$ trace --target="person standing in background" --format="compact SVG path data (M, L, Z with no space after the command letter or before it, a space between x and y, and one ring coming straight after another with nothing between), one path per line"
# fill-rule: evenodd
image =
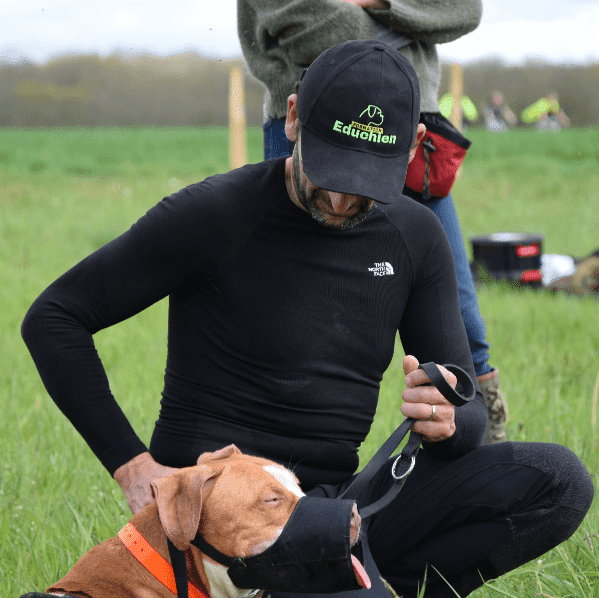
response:
M508 130L509 127L514 127L517 123L517 117L505 101L503 94L498 91L494 91L483 107L484 120L486 129L491 132L502 132Z
M546 131L548 130L556 132L563 128L568 128L570 125L570 120L560 106L557 93L553 92L546 97L540 99L536 102L524 109L521 114L522 121L526 124L534 124L538 131Z
M412 64L417 74L421 91L420 114L440 114L438 98L441 70L436 45L453 41L477 28L482 14L482 0L421 0L418 4L404 0L237 0L238 33L245 60L251 73L265 85L264 118L264 152L265 160L292 154L293 144L285 135L288 96L293 92L303 70L326 49L344 41L359 39L376 39L399 50ZM507 402L501 391L497 369L489 364L489 344L486 339L486 327L480 311L467 255L453 199L451 194L425 203L439 218L450 241L458 280L460 307L467 333L478 382L484 396L489 415L485 443L489 444L506 441ZM405 186L403 193L417 200L417 196Z
M463 95L460 100L460 112L462 116L462 130L465 130L465 121L472 123L477 122L479 114L476 106L468 96ZM445 118L450 119L453 108L453 98L450 93L446 93L439 99L439 108L441 113Z
M483 112L485 120L485 128L493 133L499 133L503 131L507 131L509 127L514 127L518 123L518 119L511 108L506 103L502 93L499 91L494 91L491 96L483 106Z

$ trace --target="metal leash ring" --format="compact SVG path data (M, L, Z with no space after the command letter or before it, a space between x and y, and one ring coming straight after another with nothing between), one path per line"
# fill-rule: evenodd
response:
M408 469L405 473L398 477L395 472L398 463L402 456L401 453L395 461L392 468L391 472L392 476L396 481L400 480L404 478L409 474L410 474L413 469L415 465L416 460L415 455L411 455L412 460L410 465Z

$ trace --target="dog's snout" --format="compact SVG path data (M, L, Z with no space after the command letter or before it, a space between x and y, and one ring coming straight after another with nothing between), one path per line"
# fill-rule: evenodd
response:
M359 537L361 522L361 518L358 512L357 505L354 503L352 511L350 531L350 537L351 545L353 545L358 541Z

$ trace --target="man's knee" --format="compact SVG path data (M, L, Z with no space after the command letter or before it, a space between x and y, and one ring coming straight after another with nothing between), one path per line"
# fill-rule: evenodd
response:
M557 507L561 507L568 511L569 515L561 518L562 526L561 532L564 540L574 533L591 506L594 494L594 486L592 478L581 460L573 451L559 444L545 443L513 443L514 457L517 463L538 469L551 478L552 482L552 489L550 493L550 501Z
M594 491L593 480L581 460L573 451L562 445L550 443L520 443L512 443L516 462L537 468L553 478L555 490L558 496L566 498L570 506L584 510L588 510L592 501Z

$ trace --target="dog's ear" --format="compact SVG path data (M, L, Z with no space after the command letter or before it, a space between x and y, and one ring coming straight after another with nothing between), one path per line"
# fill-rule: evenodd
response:
M151 487L157 504L160 520L165 532L178 550L188 550L191 541L196 535L199 525L202 508L204 487L207 481L218 474L210 467L204 465L200 467L192 467L184 468L166 477L151 481Z
M215 460L224 459L231 456L235 454L242 454L240 450L233 444L232 444L214 452L206 452L201 454L196 463L199 465L208 460Z

